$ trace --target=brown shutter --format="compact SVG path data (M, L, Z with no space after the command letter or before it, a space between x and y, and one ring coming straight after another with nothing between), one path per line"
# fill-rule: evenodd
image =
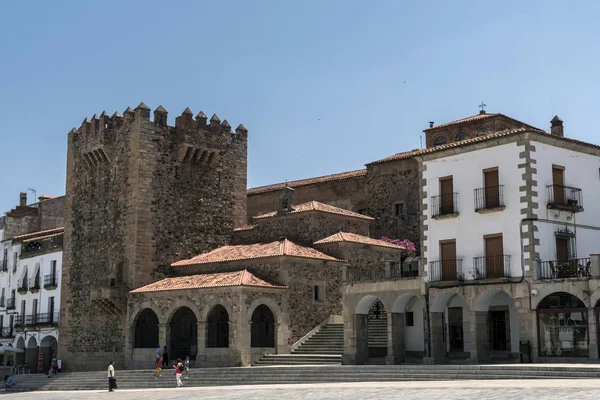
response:
M441 204L440 214L444 215L445 214L450 214L455 212L454 208L453 195L453 179L454 178L450 177L440 179Z
M554 203L559 204L564 204L564 168L560 167L553 166L552 170L553 184Z
M485 239L486 262L487 276L491 278L498 278L504 276L504 267L503 244L503 240L502 236L493 236Z
M569 258L569 253L568 238L556 237L556 253L557 261L562 262L566 262Z
M442 268L442 280L446 281L451 280L457 280L456 255L456 245L455 241L446 242L440 243L440 247Z
M486 208L494 208L500 206L499 185L499 178L497 168L492 170L484 171L485 193Z

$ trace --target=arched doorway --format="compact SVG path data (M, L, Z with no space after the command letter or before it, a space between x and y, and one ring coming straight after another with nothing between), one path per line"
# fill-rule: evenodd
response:
M48 335L43 338L40 344L40 351L43 355L43 371L46 372L50 369L52 359L56 358L57 350L57 341L54 336Z
M16 346L19 350L20 349L24 351L20 353L15 353L14 360L14 364L18 366L19 365L25 364L26 349L24 337L20 337L17 341Z
M213 308L209 314L207 324L207 347L212 348L225 348L229 347L229 318L227 310L221 305L218 305Z
M38 359L38 343L35 337L31 336L27 341L25 357L25 363L28 365L30 372L34 373L37 371Z
M134 348L155 348L159 347L159 330L158 326L159 322L157 315L152 309L144 309L137 316L134 326Z
M392 342L395 362L411 360L419 363L425 355L425 328L424 324L425 320L424 304L417 296L411 293L404 293L397 298L393 304L391 312Z
M577 297L567 292L556 292L546 296L537 306L537 317L539 352L539 357L589 357L589 349L588 311L583 302Z
M520 329L519 314L516 308L514 299L507 293L501 289L495 288L488 290L479 296L476 302L475 308L476 330L475 334L477 342L478 356L481 359L488 356L506 358L507 353L513 353L515 356L519 351L519 345Z
M472 349L472 339L470 335L465 335L465 332L470 332L471 322L471 318L467 303L462 296L454 292L443 292L434 301L430 311L431 341L431 354L434 359L440 360L447 356L451 358L465 359L470 357L469 349Z
M191 309L187 307L181 307L172 316L169 324L170 332L170 349L169 360L176 360L178 357L184 359L187 355L191 359L195 359L197 351L197 318Z
M387 313L384 304L378 299L371 306L367 317L368 345L368 354L369 358L383 358L387 356L388 336L388 326Z
M269 307L265 305L259 305L254 311L251 318L251 347L275 347L275 320L274 315Z

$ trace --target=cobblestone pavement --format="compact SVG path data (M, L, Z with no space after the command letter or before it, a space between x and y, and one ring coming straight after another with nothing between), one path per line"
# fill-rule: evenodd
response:
M589 380L540 380L518 381L514 380L492 381L407 382L379 383L352 383L336 384L248 386L197 388L131 390L115 391L114 393L94 391L38 392L7 394L6 398L29 400L121 399L134 400L141 399L164 400L179 399L183 400L196 399L232 400L237 399L285 400L316 399L350 399L354 400L395 399L410 400L419 399L467 400L472 399L483 400L502 399L537 400L556 399L565 400L600 399L600 380Z

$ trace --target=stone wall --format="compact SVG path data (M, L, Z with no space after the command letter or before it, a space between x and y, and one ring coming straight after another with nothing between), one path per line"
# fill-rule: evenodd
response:
M26 206L20 205L9 211L6 215L4 237L0 239L8 239L15 236L51 229L64 226L64 205L65 197L62 196L54 198L48 199Z
M176 121L175 127L167 126L167 112L158 108L154 114L154 122L150 122L150 110L142 103L135 111L128 109L123 117L117 113L109 118L106 113L85 121L79 129L70 131L67 158L67 182L65 204L65 247L63 266L63 293L61 297L61 340L59 353L66 369L91 369L104 368L108 358L113 358L122 367L125 340L126 316L122 312L108 313L93 301L92 291L104 289L103 300L122 310L126 308L123 292L163 277L164 266L178 259L230 242L232 229L245 221L245 202L247 130L241 126L234 135L225 120L222 125L215 116L208 124L205 116L199 114L195 121L188 109ZM113 283L118 290L107 291Z
M64 226L64 218L65 196L59 196L51 199L43 200L38 203L38 207L40 211L40 230L46 230Z
M350 178L323 182L297 186L290 183L290 187L294 188L295 203L299 204L313 200L341 208L357 212L367 207L366 175L360 175ZM276 189L265 191L261 191L259 187L248 191L248 217L251 217L279 209L279 200L280 190Z

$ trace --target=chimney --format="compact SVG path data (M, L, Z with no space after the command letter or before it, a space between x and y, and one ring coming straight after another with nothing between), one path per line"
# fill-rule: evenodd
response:
M432 128L434 125L434 121L429 121L429 128Z
M551 121L551 134L560 137L564 137L564 133L563 122L556 114L553 119Z
M286 184L281 193L280 198L280 203L278 212L283 213L288 212L293 210L294 200L294 189L290 188Z
M20 197L19 206L22 207L26 207L27 205L27 193L25 192L20 192Z

